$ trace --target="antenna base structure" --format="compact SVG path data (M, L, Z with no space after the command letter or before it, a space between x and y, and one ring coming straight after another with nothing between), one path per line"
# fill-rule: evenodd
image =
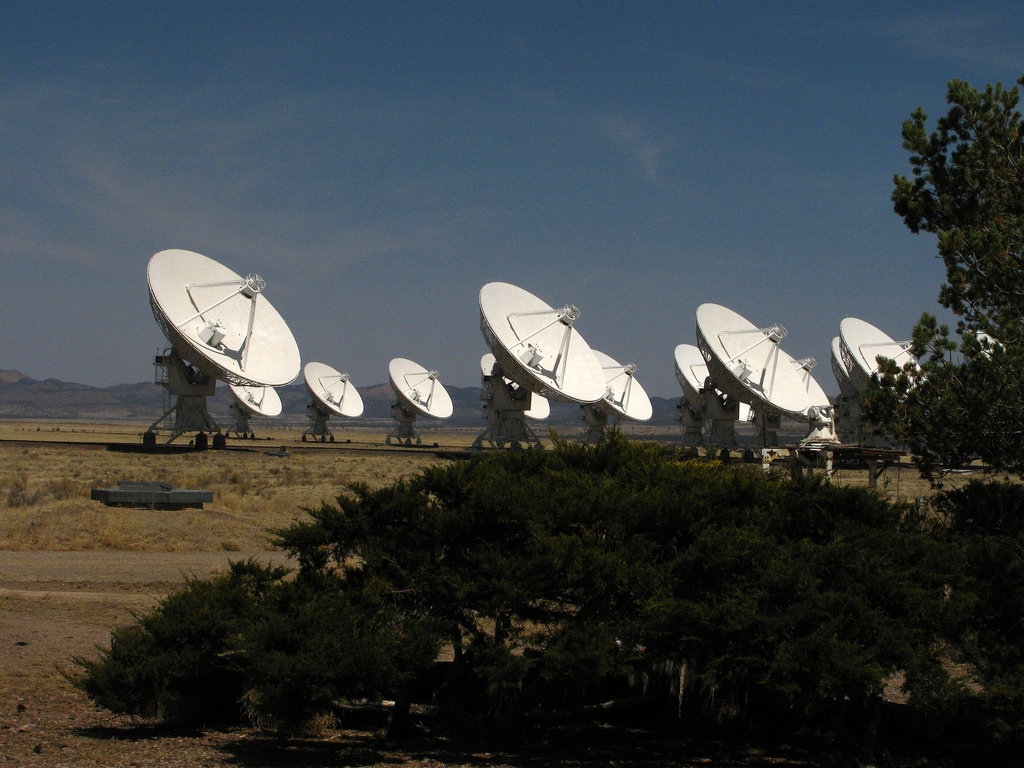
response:
M709 449L732 448L740 446L736 429L736 425L740 418L740 403L736 400L717 391L708 383L701 391L705 404L704 415L706 420L704 442Z
M684 395L676 407L675 420L680 424L682 445L689 447L705 446L710 450L721 448L733 448L740 445L735 425L739 419L739 402L717 392L713 388L699 390L704 402L700 408L695 408Z
M779 436L781 425L781 415L776 411L752 406L758 445L761 449L779 447L783 444Z
M250 428L249 419L250 413L236 402L231 404L230 411L234 422L233 427L230 431L237 437L243 439L255 439L255 434Z
M742 418L743 412L739 401L720 392L715 387L702 351L697 346L681 344L675 348L674 357L676 378L684 392L676 409L676 420L680 424L683 445L693 447L704 445L711 449L716 447L729 448L739 445L735 423Z
M417 416L416 412L406 407L400 402L396 402L391 405L392 418L397 422L396 427L385 437L385 444L389 445L396 444L410 446L414 444L418 446L422 445L421 437L416 431L414 425Z
M481 394L483 417L487 422L487 428L476 437L471 446L472 450L480 451L485 442L493 448L501 449L507 447L517 451L526 447L543 450L542 442L527 422L527 414L533 406L535 395L528 389L504 377L502 370L492 356L485 356L482 362L482 379Z
M808 433L799 443L799 447L814 450L820 450L834 447L841 443L836 433L833 407L812 406L808 409L807 418L810 425Z
M609 423L610 415L601 408L593 404L581 404L580 409L580 414L585 426L585 431L582 438L583 443L596 444L601 442L605 439Z
M859 397L847 397L841 394L835 400L834 408L836 432L842 443L860 443L862 438L861 434Z
M306 412L310 425L302 434L300 439L305 443L307 436L311 437L314 442L335 442L335 438L333 433L327 423L332 413L315 402L310 402L306 407Z
M155 443L155 435L162 425L168 425L171 433L164 445L169 444L182 435L191 432L197 432L196 446L206 442L206 433L215 433L214 446L222 443L223 435L207 409L207 399L215 394L217 379L185 361L175 349L171 348L154 357L156 372L155 382L165 388L165 406L173 396L175 401L149 426L145 440Z
M675 408L675 421L679 422L681 433L681 444L686 447L696 447L704 443L705 412L701 409L695 409L683 396Z

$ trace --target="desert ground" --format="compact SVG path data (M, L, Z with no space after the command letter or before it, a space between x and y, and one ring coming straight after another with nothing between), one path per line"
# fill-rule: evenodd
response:
M139 426L0 421L0 765L30 766L260 766L337 765L379 766L688 765L828 765L830 757L783 744L770 749L705 742L665 741L636 728L599 728L575 735L536 732L501 751L478 751L474 746L435 739L396 745L382 739L379 719L329 725L307 738L282 740L248 729L179 732L97 709L62 676L76 655L89 655L108 642L111 628L127 622L191 577L204 577L226 569L229 561L250 557L286 563L285 553L273 550L267 531L301 517L305 508L336 497L352 481L383 485L466 449L472 434L426 434L424 442L440 449L400 450L383 447L384 429L346 435L352 444L329 446L300 443L295 430L267 434L262 440L229 442L229 450L152 454L108 449L108 444L137 445ZM90 499L91 488L111 487L119 480L159 480L180 488L211 490L215 500L201 509L162 510L109 507ZM892 468L878 481L881 492L913 499L930 492L905 465L895 474ZM841 470L835 482L867 483L866 472Z

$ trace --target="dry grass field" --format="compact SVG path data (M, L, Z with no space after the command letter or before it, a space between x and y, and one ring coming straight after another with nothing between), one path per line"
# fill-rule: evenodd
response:
M139 425L51 424L0 422L0 550L96 550L170 552L204 551L255 552L270 548L266 530L285 525L303 514L301 510L334 498L354 481L379 487L442 460L432 448L406 449L384 446L385 430L346 431L348 443L324 444L299 442L299 430L270 432L263 440L229 440L229 450L167 453L144 453L107 450L107 442L138 446ZM161 481L178 488L212 491L214 501L203 508L169 512L163 510L108 507L90 498L91 489L114 487L118 481ZM877 489L894 500L926 498L934 491L905 459L900 466L890 466L877 480ZM455 453L465 452L475 435L454 430L426 437L425 441ZM837 484L867 485L868 471L840 468L832 480ZM947 478L946 487L966 481L965 474ZM282 445L290 455L278 455Z
M438 461L434 454L423 451L346 451L318 447L288 446L289 456L275 455L280 445L263 440L257 445L230 450L155 454L108 451L104 446L62 442L42 443L0 443L0 549L19 550L217 551L248 552L268 549L266 529L284 525L302 515L302 509L336 497L351 482L383 485ZM90 499L91 489L114 487L118 481L166 481L176 488L212 491L214 501L203 508L176 511L111 507Z
M343 493L346 485L358 481L378 487L445 459L434 449L401 450L382 446L387 429L338 432L344 446L300 443L297 429L264 432L261 440L229 441L228 451L150 453L108 450L106 442L137 446L142 425L0 422L0 763L23 766L275 766L296 765L424 766L603 765L644 765L656 758L663 765L828 765L827 756L706 744L646 744L643 751L620 745L596 750L601 734L587 734L582 743L528 742L499 755L433 741L429 747L388 745L374 730L326 729L316 739L280 742L249 730L176 733L97 710L59 674L74 654L93 654L96 645L106 643L112 626L131 621L132 612L146 608L190 577L223 571L229 560L253 556L282 562L284 554L272 551L267 531L301 517L302 510ZM179 488L213 491L213 502L200 509L164 510L109 507L90 499L90 489L112 487L119 480L163 481ZM916 499L932 492L909 465L887 470L877 488L892 498ZM424 442L456 455L468 448L474 431L424 431ZM842 469L833 479L840 484L867 484L867 472ZM285 445L288 455L275 455Z

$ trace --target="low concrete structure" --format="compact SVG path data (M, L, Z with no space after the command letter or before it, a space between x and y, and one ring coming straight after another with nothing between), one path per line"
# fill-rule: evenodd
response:
M109 506L122 506L140 508L174 509L191 508L203 508L204 503L213 501L213 492L187 489L174 489L169 483L138 481L117 481L117 488L91 488L91 499L100 501Z

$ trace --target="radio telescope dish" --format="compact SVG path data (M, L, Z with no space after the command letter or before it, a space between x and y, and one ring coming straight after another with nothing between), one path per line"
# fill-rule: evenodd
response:
M531 293L508 283L492 282L483 286L479 295L481 330L488 346L501 366L505 376L531 391L553 400L580 403L592 403L602 399L606 389L604 373L590 348L573 326L580 313L574 305L568 304L559 309L554 309Z
M215 432L214 447L224 444L224 437L207 410L206 399L214 395L217 379L239 386L271 387L289 384L299 372L299 352L295 339L281 317L263 295L265 280L251 273L244 279L218 262L191 251L172 249L158 252L150 258L147 269L150 304L155 318L171 345L170 349L155 359L158 381L177 400L147 430L143 438L144 445L155 446L157 428L167 419L172 423L168 444L185 432L196 431L195 447L206 447L207 431Z
M331 415L346 417L357 417L363 413L363 402L356 388L351 382L348 374L340 372L326 364L318 362L309 362L302 368L306 387L311 397L311 401L307 406L307 415L312 425L301 435L304 442L308 434L320 442L334 442L334 436L327 424Z
M841 337L837 336L832 339L831 346L831 365L834 376L840 389L840 397L845 398L851 398L856 397L858 393L852 381L842 354L841 343Z
M709 373L707 365L700 351L695 345L681 344L675 348L674 355L675 375L682 389L687 403L695 409L703 408L705 404L701 393L705 388Z
M735 423L748 421L750 406L725 395L715 389L711 382L708 366L699 348L689 344L680 344L675 348L674 355L675 375L683 391L683 396L677 406L677 418L683 432L683 444L696 445L703 443L711 447L733 447L739 444Z
M842 353L840 336L832 338L830 355L832 370L840 390L835 402L835 421L837 434L843 442L860 442L860 409L859 394L850 378Z
M282 411L282 402L274 387L258 387L235 385L231 384L229 388L235 398L237 403L251 415L274 417L280 415Z
M550 414L550 405L547 399L514 382L506 376L492 353L486 353L481 358L481 398L483 402L483 416L487 421L487 428L473 441L472 448L477 451L487 442L494 448L514 447L519 449L525 445L540 448L541 442L526 420L545 420Z
M159 252L150 259L147 272L151 304L156 320L175 349L183 358L202 370L229 383L256 386L284 386L298 376L300 361L298 346L288 326L263 294L266 283L260 276L251 274L244 278L214 260L190 251L173 249Z
M863 392L869 386L872 374L878 371L877 357L890 358L900 364L914 360L909 348L909 342L896 342L883 332L871 324L857 318L847 317L840 322L840 348L841 358L852 385L857 393Z
M279 394L271 387L258 387L230 384L229 388L234 397L230 409L234 419L234 430L235 434L244 438L254 438L255 436L249 425L249 419L252 415L268 417L276 417L282 413L282 404Z
M580 405L581 415L586 425L586 432L583 439L587 442L597 442L603 439L609 418L614 417L640 421L647 421L654 412L649 398L635 377L636 365L631 363L623 365L605 353L596 350L592 350L606 379L606 388L602 399L594 403Z
M892 359L899 364L916 361L910 350L910 342L897 342L871 324L857 318L847 317L840 322L840 334L838 338L838 363L833 359L833 367L834 371L841 366L846 372L848 379L847 389L843 390L843 382L840 382L841 393L837 408L837 426L844 438L849 438L865 447L889 449L897 449L896 441L890 436L875 433L869 425L862 424L860 396L870 385L872 375L879 370L877 358L882 357ZM833 358L836 353L834 340L833 345Z
M699 306L696 312L698 345L716 387L730 397L750 405L759 420L764 443L777 442L777 435L769 436L769 430L780 415L811 424L811 432L801 443L837 442L832 429L832 406L827 396L810 373L815 363L812 358L796 360L782 350L779 342L789 333L781 324L759 328L732 310L717 304L706 303Z
M653 408L649 397L635 376L637 367L634 363L622 364L601 351L593 350L604 373L606 380L606 391L599 405L617 415L635 421L648 421L653 414Z
M386 443L391 444L393 437L403 444L410 445L414 439L417 445L421 444L421 439L413 427L413 423L419 414L441 419L450 417L454 410L452 400L440 381L438 372L429 370L410 360L403 358L393 358L389 364L389 379L397 400L392 406L392 414L399 425L386 437Z

